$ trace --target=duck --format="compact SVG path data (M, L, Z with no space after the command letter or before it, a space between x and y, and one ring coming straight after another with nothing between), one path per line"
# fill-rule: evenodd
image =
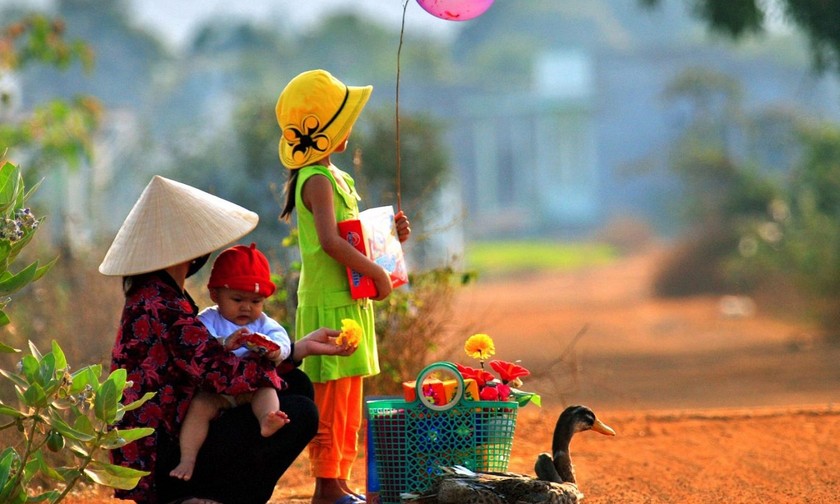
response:
M581 405L574 405L565 408L558 418L553 432L551 454L544 452L538 455L534 466L536 478L529 475L506 472L475 472L460 466L441 468L443 472L432 489L416 499L408 498L404 502L431 504L502 504L514 502L520 504L534 503L551 504L577 504L585 497L578 487L569 451L570 440L577 433L590 430L609 436L615 436L617 432L597 418L591 408Z
M570 454L570 443L573 436L577 433L590 430L608 436L615 436L616 432L610 427L601 421L590 408L582 405L573 405L564 409L556 423L552 439L552 453L540 453L537 457L534 468L538 480L566 484L577 485L575 473Z

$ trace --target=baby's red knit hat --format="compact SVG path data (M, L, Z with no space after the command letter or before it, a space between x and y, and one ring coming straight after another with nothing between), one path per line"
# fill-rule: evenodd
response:
M256 247L254 242L250 246L238 245L224 250L214 262L207 288L226 288L256 293L267 297L272 295L277 288L270 278L270 268L267 258Z

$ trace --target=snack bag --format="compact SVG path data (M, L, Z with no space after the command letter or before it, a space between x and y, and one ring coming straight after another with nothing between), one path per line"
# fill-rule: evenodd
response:
M396 230L394 208L390 206L384 206L366 210L360 213L359 218L338 222L340 235L362 253L388 271L394 288L404 285L408 283L408 275L403 251ZM352 298L357 299L377 296L377 291L372 280L347 267L348 279Z
M244 345L251 351L263 355L280 349L279 345L260 333L250 333L243 337Z

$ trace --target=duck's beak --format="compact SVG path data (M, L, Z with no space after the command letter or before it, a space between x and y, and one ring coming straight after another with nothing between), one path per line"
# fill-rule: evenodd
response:
M593 425L591 430L606 435L611 436L615 436L616 432L612 428L600 421L600 420L596 419Z

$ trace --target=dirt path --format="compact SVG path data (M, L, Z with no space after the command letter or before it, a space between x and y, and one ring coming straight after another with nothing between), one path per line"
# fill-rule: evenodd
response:
M549 448L553 425L564 404L585 403L619 433L614 439L587 432L576 436L571 447L580 486L589 504L760 502L832 503L840 500L840 348L820 345L811 326L766 315L759 306L754 315L726 316L720 298L705 297L676 301L661 301L650 296L649 280L659 256L648 253L593 270L498 280L483 280L462 292L457 303L456 326L490 334L496 342L498 359L521 360L541 378L528 380L527 387L543 394L544 408L523 408L518 421L509 471L533 474L533 457ZM307 504L312 487L304 455L282 479L272 503ZM72 503L115 503L99 490L79 495ZM354 478L363 489L364 467L359 460ZM454 330L452 338L463 339L470 335Z

